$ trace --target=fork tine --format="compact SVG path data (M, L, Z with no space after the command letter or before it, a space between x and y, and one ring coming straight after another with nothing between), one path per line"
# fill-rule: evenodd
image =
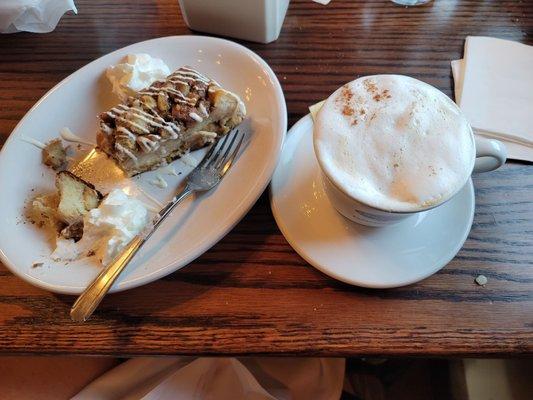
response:
M211 156L209 160L207 160L205 167L208 168L214 165L220 158L220 156L228 141L231 135L232 137L234 132L230 132L222 139L219 141L221 142L219 147L217 151Z
M239 131L237 129L234 134L233 137L222 156L220 156L215 165L215 168L219 169L223 166L227 159L228 155L233 147L234 144L236 140L239 135Z
M220 151L226 140L228 135L227 134L224 138L219 140L214 143L213 144L202 160L198 165L197 168L202 168L206 166L208 162L212 161L212 159L216 158ZM213 154L215 150L218 146L218 149L215 154Z
M211 146L209 150L197 166L196 168L198 169L203 168L212 155L214 151L217 147L219 143L220 142L216 141Z
M235 149L229 157L227 161L223 166L221 170L221 176L224 176L227 171L229 170L232 165L235 158L239 151L242 144L244 140L244 134L241 134L238 142Z

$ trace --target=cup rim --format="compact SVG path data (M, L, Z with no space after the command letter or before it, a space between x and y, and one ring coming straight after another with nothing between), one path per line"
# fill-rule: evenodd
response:
M347 192L334 178L329 175L327 170L323 166L317 144L316 136L313 129L313 146L316 158L320 169L323 174L333 186L352 200L373 209L384 212L394 214L414 214L416 213L430 210L442 205L452 198L461 190L471 177L474 169L476 157L476 149L474 133L471 125L467 120L467 125L469 130L469 134L474 150L473 158L464 182L446 197L433 204L410 211L403 211L385 208L374 205L355 197ZM440 92L447 97L459 113L462 114L462 112L457 104L443 92L437 88L427 83L411 77L407 76L412 79L415 79L427 85ZM358 79L373 77L378 75L369 75L359 77ZM338 89L325 100L327 101ZM392 75L390 74L380 74L383 75ZM313 128L315 124L313 120Z

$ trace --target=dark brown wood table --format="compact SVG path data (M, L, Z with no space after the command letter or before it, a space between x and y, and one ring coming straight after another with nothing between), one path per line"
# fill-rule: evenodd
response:
M339 356L358 355L431 355L518 356L533 353L533 166L510 161L503 169L474 177L477 207L471 234L456 258L437 274L417 284L391 290L370 290L349 286L328 278L303 261L289 246L273 220L266 192L238 226L223 240L189 266L152 284L107 297L93 318L85 324L71 323L68 313L73 297L51 294L21 281L0 264L0 353L123 355L222 354L277 354ZM524 0L462 1L436 0L424 7L404 8L387 1L361 1L335 0L326 7L304 0L292 1L279 40L267 45L242 42L263 57L275 71L285 91L290 126L308 112L308 106L328 96L336 88L360 75L380 73L408 74L436 86L453 96L450 60L461 58L466 35L487 35L533 44L533 2ZM25 33L0 36L0 136L4 142L18 121L43 94L63 78L99 56L132 43L156 37L191 33L183 22L176 0L78 0L79 16L65 16L53 33L40 35ZM473 283L478 273L488 277L485 288Z

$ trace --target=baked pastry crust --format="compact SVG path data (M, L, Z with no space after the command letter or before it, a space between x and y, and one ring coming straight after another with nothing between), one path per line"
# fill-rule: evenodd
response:
M189 67L182 67L170 75L163 81L158 81L121 104L98 116L100 130L97 135L97 144L105 153L114 158L120 167L130 176L162 166L175 159L215 141L217 137L226 134L244 119L246 112L244 105L238 96L224 89L217 83Z

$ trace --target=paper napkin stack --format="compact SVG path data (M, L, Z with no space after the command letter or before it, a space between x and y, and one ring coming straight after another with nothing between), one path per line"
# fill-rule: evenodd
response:
M467 37L463 59L451 61L455 85L455 100L469 120L476 134L497 139L505 143L508 151L508 158L533 162L533 47L511 41L486 37Z

